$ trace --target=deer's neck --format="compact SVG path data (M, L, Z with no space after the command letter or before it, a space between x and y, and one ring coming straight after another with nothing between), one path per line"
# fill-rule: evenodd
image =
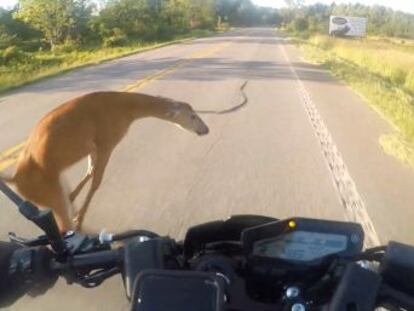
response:
M137 98L130 102L130 117L132 118L131 122L142 118L153 117L169 121L172 117L171 111L173 103L164 98L148 96L146 95L137 94Z

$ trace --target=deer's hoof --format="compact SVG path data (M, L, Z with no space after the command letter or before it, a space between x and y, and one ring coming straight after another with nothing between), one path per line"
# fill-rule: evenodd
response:
M74 228L75 231L79 231L81 226L81 223L79 217L75 217L73 220Z

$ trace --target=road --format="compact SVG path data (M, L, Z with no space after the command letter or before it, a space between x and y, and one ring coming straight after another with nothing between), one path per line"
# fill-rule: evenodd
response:
M249 100L245 107L228 114L200 114L210 128L210 134L202 137L186 132L168 123L153 119L146 119L134 123L127 136L116 149L107 169L103 183L93 201L85 222L86 230L97 231L104 228L110 231L120 231L131 228L144 228L181 238L190 225L239 213L259 213L278 217L301 216L332 219L355 219L376 229L366 233L373 241L378 238L383 243L391 239L414 243L412 220L414 216L414 172L383 152L378 143L379 136L394 130L356 94L321 68L303 61L299 50L271 29L244 29L170 46L70 72L64 75L21 88L0 98L0 150L6 150L24 141L30 130L45 113L63 102L80 94L98 90L127 90L165 96L188 102L197 110L222 110L237 105L241 100L239 88L247 80L246 93ZM97 289L86 290L76 286L69 287L62 281L43 297L23 299L13 306L15 310L55 310L56 306L62 310L128 310L120 279L116 276ZM20 216L12 204L0 195L0 237L4 238L9 230L26 236L40 232ZM72 187L82 177L86 162L69 169L66 174Z

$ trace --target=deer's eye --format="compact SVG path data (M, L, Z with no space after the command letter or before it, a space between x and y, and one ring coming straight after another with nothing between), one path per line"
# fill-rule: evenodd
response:
M191 119L194 120L196 119L196 116L195 115L191 115Z

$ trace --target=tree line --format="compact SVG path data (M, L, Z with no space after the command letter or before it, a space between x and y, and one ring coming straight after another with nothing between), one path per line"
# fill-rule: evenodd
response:
M18 46L27 51L33 51L39 49L55 49L63 45L103 44L105 46L115 46L127 44L128 40L154 40L167 39L176 34L183 33L196 28L211 29L224 25L247 26L275 23L273 11L257 7L249 0L102 0L98 1L84 0L20 0L16 6L10 10L0 9L0 50L12 46Z
M18 55L20 50L24 53L50 49L55 51L88 46L118 46L127 45L131 40L136 41L167 40L175 35L188 32L194 29L213 29L227 25L233 26L284 25L287 29L308 33L315 32L328 33L329 15L346 15L368 17L367 34L414 38L414 15L397 11L380 6L367 6L359 4L337 5L329 5L317 4L309 6L302 5L302 0L286 0L289 6L279 10L254 6L251 0L19 0L17 5L9 10L0 8L0 53L4 60Z

